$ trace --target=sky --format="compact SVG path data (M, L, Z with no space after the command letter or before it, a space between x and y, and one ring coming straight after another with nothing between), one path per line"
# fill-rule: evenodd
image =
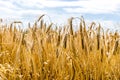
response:
M50 21L51 18L51 21L57 24L64 24L66 23L68 18L73 17L79 17L83 16L86 22L90 22L94 21L99 23L99 22L105 27L113 29L118 29L114 26L118 26L119 23L120 25L120 0L0 0L0 18L3 18L6 22L9 21L16 20L20 20L24 22L24 24L28 23L29 22L33 22L38 19L39 16L43 14L46 14L46 21Z

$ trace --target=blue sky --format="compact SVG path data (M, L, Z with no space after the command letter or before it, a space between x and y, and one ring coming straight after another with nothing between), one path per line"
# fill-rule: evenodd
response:
M38 18L41 14L46 14L51 17L53 23L63 24L67 22L67 18L73 17L77 17L84 16L85 20L89 22L90 22L94 21L99 22L104 26L109 28L114 28L113 26L117 23L119 23L120 21L120 0L0 0L0 18L2 18L6 20L7 21L16 20L20 20L25 22L25 25L28 22L32 22Z

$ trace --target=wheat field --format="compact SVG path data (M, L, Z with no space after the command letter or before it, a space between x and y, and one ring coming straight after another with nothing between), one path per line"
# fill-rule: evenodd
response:
M41 15L37 21L32 25L28 24L28 28L24 30L15 26L18 24L22 24L22 22L20 21L15 21L10 24L3 25L1 24L0 25L0 80L120 80L120 46L119 42L120 38L120 34L117 32L110 32L109 29L105 31L99 23L97 26L97 23L93 22L88 26L86 24L83 17L77 18L71 17L73 18L68 19L68 24L65 25L61 27L56 26L55 28L52 27L56 25L53 23L49 23L51 24L47 25L43 18L46 15ZM74 26L73 25L73 20L75 19L79 19L80 23L79 28L76 32L72 29L76 27ZM1 20L0 24L2 22L2 18Z

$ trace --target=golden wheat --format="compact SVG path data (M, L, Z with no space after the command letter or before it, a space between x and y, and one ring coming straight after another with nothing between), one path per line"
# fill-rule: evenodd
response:
M79 29L77 31L73 31L76 26L73 26L73 19L76 19L76 18L73 17L68 20L68 24L65 25L59 28L57 27L55 30L51 28L54 26L54 23L50 23L48 26L47 23L43 21L43 16L44 18L45 14L42 14L38 19L32 26L31 23L28 23L28 28L25 30L22 29L22 22L20 21L15 21L8 25L0 24L0 79L3 80L119 80L120 78L120 46L119 41L120 36L118 32L113 33L109 33L109 30L105 31L104 30L101 25L94 22L91 23L88 27L85 22L83 17L79 18L78 19L80 19ZM18 30L17 25L20 24L21 26ZM4 22L1 18L0 23Z

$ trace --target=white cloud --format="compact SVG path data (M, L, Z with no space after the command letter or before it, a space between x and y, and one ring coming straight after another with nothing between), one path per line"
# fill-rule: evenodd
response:
M100 1L96 0L89 0L87 1L82 1L85 2L81 4L79 3L81 2L77 2L81 5L79 5L79 7L74 8L68 7L70 8L64 8L64 10L70 13L89 13L93 14L108 13L113 13L119 11L120 5L119 7L120 3L120 0L115 0L117 1L113 0L110 1L106 0L98 0Z
M86 13L90 14L88 13L93 14L100 14L113 13L117 11L118 10L112 9L103 9L91 8L87 7L89 8L64 8L65 11L69 13Z
M36 0L37 2L41 4L45 7L52 7L50 8L59 7L63 7L65 11L73 13L75 12L76 13L82 13L80 12L85 13L95 13L93 14L98 13L106 13L118 11L119 7L120 8L119 4L120 6L120 0L109 0L111 1L105 0L88 0L74 1L61 1L49 0L51 1L46 0L42 1ZM72 7L76 7L77 8L72 8Z
M30 1L33 1L34 2L30 2L28 1L30 0L23 0L25 1L22 0L21 1L19 0L17 1L20 5L15 4L14 1L15 0L4 0L6 1L2 0L0 2L0 18L10 18L11 16L11 19L18 18L16 19L20 18L19 19L22 17L26 17L22 15L26 15L28 18L27 14L28 15L32 15L28 17L33 17L31 16L34 15L32 16L36 15L45 14L48 13L40 8L44 8L36 3L33 3L35 2L32 0ZM35 10L31 8L37 8L37 7L40 9L35 9ZM30 7L29 9L26 9L27 6L27 8ZM29 2L25 2L27 1ZM21 7L22 6L24 7Z
M119 4L120 4L120 1L118 0L109 0L111 1L105 0L87 0L73 1L62 1L48 0L50 1L46 0L41 1L37 0L33 0L36 1L47 7L66 7L79 6L87 7L96 8L110 8L114 7Z
M1 0L0 3L0 7L12 8L15 7L11 2L7 1L5 1Z
M62 12L65 13L67 12L72 14L77 13L81 14L84 13L98 14L103 13L111 13L118 12L119 8L120 8L119 3L120 5L120 0L109 0L111 1L105 0L88 0L72 1L68 1L52 0L16 0L18 1L10 0L5 0L7 1L1 0L0 3L1 7L0 5L0 12L1 10L0 16L1 18L1 15L10 15L10 17L13 13L13 16L16 15L20 16L24 14L28 14L26 13L31 14L29 13L34 14L39 14L48 13L48 15L50 14L48 9L48 11L46 11L43 9L48 7L50 8L63 7L60 9L62 9L66 12ZM25 9L30 8L27 10ZM56 10L55 10L56 12L58 11ZM53 14L55 14L54 12ZM17 3L19 4L16 4ZM6 14L3 14L4 13Z
M11 18L9 17L16 19L14 18L19 19L20 19L24 21L27 21L28 18L28 22L30 18L33 20L35 20L31 18L36 18L41 14L46 14L50 16L53 22L60 24L65 23L66 23L68 18L72 16L82 16L80 15L85 13L92 14L105 14L114 13L120 16L119 14L120 10L119 12L120 6L119 7L120 3L120 0L74 0L70 1L66 0L67 1L61 0L15 0L17 1L13 0L0 0L0 18ZM63 14L58 14L57 11L60 12L56 9L59 8L60 10L64 10ZM109 23L114 23L110 21L106 22L105 21L105 25L107 23L111 25L113 25ZM103 23L103 20L101 20L101 23ZM80 14L75 14L75 13L79 13ZM48 9L49 7L49 11Z

